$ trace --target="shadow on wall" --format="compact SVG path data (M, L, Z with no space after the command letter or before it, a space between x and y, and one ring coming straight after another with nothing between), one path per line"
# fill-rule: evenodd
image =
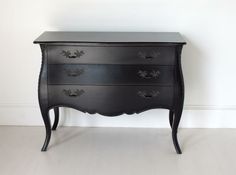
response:
M194 43L194 41L184 36L185 39L187 43L188 44L183 47L182 58L182 64L183 72L185 83L185 105L188 109L195 106L200 107L200 106L208 103L209 95L207 76L207 70L209 70L209 65L206 64L204 53L202 53L200 48Z

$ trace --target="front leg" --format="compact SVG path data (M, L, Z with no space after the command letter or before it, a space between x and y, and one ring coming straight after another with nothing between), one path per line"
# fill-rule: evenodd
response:
M175 149L178 154L182 154L182 152L179 145L177 135L179 123L181 118L182 110L180 109L178 109L174 114L172 129L172 136L173 142Z
M177 63L176 67L177 67L175 75L175 91L174 116L172 126L172 137L175 148L177 153L180 154L182 153L180 148L179 145L177 137L178 128L182 113L183 109L184 99L184 82L182 70L181 63L181 54L182 46L178 46L176 49L177 57Z
M45 124L46 134L45 140L42 148L41 151L46 151L49 143L50 142L51 134L51 124L49 114L49 110L45 109L41 109L41 111L44 123Z
M51 124L49 116L48 98L47 83L47 68L46 49L46 45L42 44L40 45L42 52L42 63L40 71L38 89L38 96L40 108L43 120L45 125L46 133L46 137L42 148L41 151L46 151L51 137Z

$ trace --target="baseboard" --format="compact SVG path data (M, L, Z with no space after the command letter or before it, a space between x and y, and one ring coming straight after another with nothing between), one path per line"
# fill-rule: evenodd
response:
M142 113L138 115L124 115L117 117L106 117L98 115L99 114L92 115L76 111L76 110L66 108L62 108L60 111L61 116L60 121L60 125L67 126L99 127L129 127L152 128L169 128L168 119L168 110L158 109L150 110ZM208 105L186 105L184 108L182 119L179 127L186 128L236 128L236 106L232 105L220 106ZM6 125L29 126L42 126L43 124L38 104L24 103L0 103L0 125Z

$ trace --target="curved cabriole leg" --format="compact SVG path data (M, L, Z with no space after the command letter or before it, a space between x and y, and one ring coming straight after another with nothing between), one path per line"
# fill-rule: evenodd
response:
M173 116L174 114L172 110L169 110L169 123L171 128L172 128L173 122Z
M175 149L178 154L182 154L182 152L179 145L177 136L178 128L181 116L182 110L181 112L179 111L180 112L175 112L174 115L173 123L172 128L172 136L173 142Z
M40 71L38 86L38 95L40 108L43 120L45 125L46 133L46 137L42 148L41 151L46 151L50 140L51 134L51 125L49 115L48 100L47 81L47 68L46 49L46 45L42 44L39 46L41 47L42 55L42 63Z
M59 107L55 107L54 110L54 114L55 118L54 123L52 129L52 130L56 130L57 126L58 126L59 118Z
M49 143L50 142L51 134L51 124L49 116L49 111L47 110L43 110L41 111L44 123L45 124L46 134L45 140L42 148L41 151L46 151Z
M172 126L172 137L175 148L177 153L180 154L182 153L181 149L180 149L177 137L178 128L182 113L183 109L184 99L184 81L182 71L181 62L181 58L182 44L181 46L177 46L176 50L177 60L177 67L175 77L175 99L174 112L174 116Z

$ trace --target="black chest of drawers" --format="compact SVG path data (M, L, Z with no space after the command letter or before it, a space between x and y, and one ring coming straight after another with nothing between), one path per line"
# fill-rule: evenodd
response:
M177 153L181 153L177 138L177 131L183 108L184 94L184 85L181 64L181 54L182 48L185 42L179 33L156 33L134 32L45 32L33 42L41 45L42 57L42 63L39 80L38 93L40 107L46 130L46 138L41 151L46 151L51 135L51 124L49 114L49 109L54 109L55 114L55 118L52 130L57 128L59 117L59 107L69 107L92 114L97 113L107 116L117 116L125 113L128 114L139 113L150 109L159 108L164 108L169 110L169 120L172 131L173 142Z

